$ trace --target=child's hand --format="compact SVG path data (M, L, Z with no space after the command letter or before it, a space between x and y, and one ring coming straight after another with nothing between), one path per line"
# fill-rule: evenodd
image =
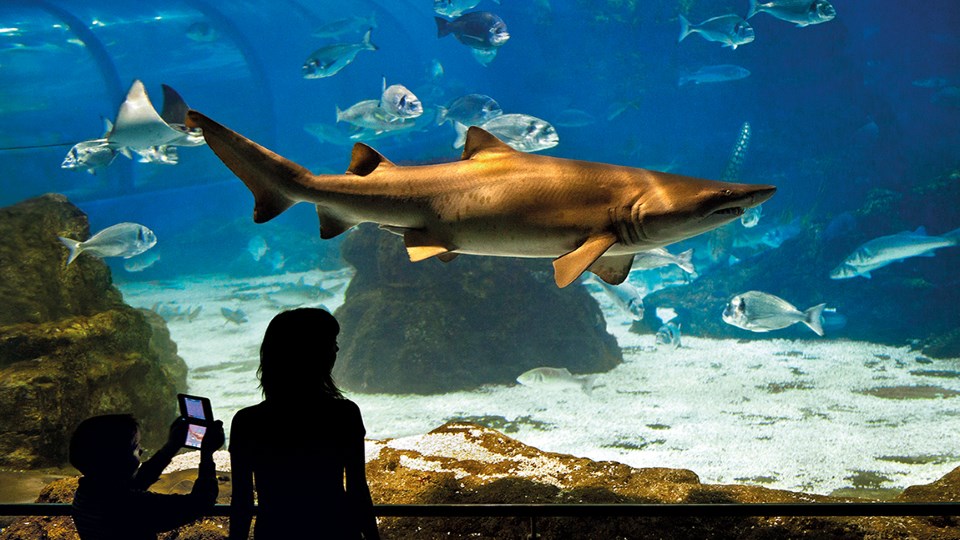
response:
M213 424L208 427L201 443L201 453L211 454L223 446L225 439L225 435L222 421L216 420Z
M170 427L168 438L166 446L173 448L179 449L183 444L186 439L189 424L186 418L182 417L177 417L173 422Z

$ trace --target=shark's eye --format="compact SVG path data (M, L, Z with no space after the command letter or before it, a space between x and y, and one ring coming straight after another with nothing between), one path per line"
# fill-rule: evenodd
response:
M731 196L732 194L732 190L728 189L724 189L722 192L722 195L727 196Z

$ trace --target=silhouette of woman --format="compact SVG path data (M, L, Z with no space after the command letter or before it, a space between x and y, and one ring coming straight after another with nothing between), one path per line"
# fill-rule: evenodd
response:
M322 309L301 308L279 313L268 325L260 350L260 366L258 374L265 399L259 404L239 410L231 423L230 446L233 489L229 539L247 540L250 528L255 483L258 503L258 512L254 528L254 539L380 539L365 473L364 428L359 408L355 403L345 398L334 382L331 373L336 359L339 324L331 314Z

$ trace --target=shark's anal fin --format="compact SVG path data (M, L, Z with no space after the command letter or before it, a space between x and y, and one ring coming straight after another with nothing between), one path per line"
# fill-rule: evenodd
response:
M590 237L576 249L554 260L553 264L555 271L555 279L557 286L563 288L570 284L589 268L612 246L616 243L617 239L613 233L605 233ZM598 273L601 278L609 282L603 275Z
M196 111L191 110L187 113L186 126L192 128L200 127L207 144L214 152L244 183L255 197L254 219L255 223L263 223L275 217L297 202L286 195L283 186L303 185L313 176L307 169L263 147Z
M356 143L353 148L351 158L351 162L348 168L347 172L359 176L366 176L375 170L379 167L393 167L395 165L374 149L363 143Z
M411 262L418 262L436 256L446 263L457 255L453 252L456 248L434 238L430 236L423 231L418 229L406 229L403 234L404 242Z
M600 258L587 269L596 275L601 279L609 284L616 285L623 283L628 277L634 258L634 254L609 256L604 256Z

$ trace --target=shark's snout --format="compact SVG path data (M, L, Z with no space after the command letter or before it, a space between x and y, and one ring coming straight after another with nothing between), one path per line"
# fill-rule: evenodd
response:
M752 186L755 188L751 196L752 202L747 208L756 206L770 199L775 193L777 189L775 186L769 185L760 185L756 186Z

